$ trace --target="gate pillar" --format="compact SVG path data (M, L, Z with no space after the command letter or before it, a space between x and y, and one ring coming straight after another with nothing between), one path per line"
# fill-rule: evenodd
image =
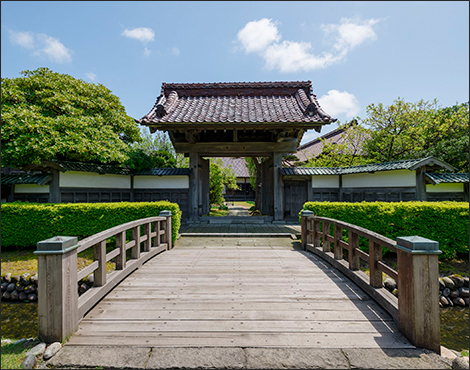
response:
M199 187L200 183L199 178L199 154L196 152L190 152L189 155L190 162L189 165L191 170L189 182L189 212L188 219L193 222L198 221L199 213Z
M281 176L282 160L282 153L273 153L273 178L274 212L274 221L284 221L284 212L283 189L283 185Z

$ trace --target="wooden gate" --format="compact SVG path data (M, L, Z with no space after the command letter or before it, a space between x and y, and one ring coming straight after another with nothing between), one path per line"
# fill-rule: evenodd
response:
M303 208L304 203L307 202L308 194L307 189L308 181L304 181L284 180L284 217L298 217L299 213Z

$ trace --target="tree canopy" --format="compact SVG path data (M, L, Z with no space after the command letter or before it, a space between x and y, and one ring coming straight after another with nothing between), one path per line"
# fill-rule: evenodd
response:
M429 101L407 102L399 98L390 105L386 106L380 103L367 105L367 117L363 120L357 118L356 123L346 128L340 141L334 144L325 142L321 154L314 158L310 158L304 166L313 167L338 167L423 158L432 156L456 167L458 171L469 171L469 106L468 102L448 107L440 107L437 100Z
M133 118L127 115L123 106L115 95L103 85L88 83L65 74L56 73L46 68L40 68L33 71L23 71L20 78L1 78L1 112L2 166L21 167L39 163L45 159L54 159L87 162L110 163L123 163L128 157L129 144L140 140L140 130Z
M221 158L210 158L210 182L209 201L211 205L216 205L221 206L224 204L225 200L223 196L224 186L229 189L238 189L238 186L236 182L236 177L231 165L228 167L223 167L223 163Z

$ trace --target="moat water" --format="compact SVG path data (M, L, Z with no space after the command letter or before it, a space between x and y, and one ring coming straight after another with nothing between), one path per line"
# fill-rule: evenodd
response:
M1 334L2 338L18 339L36 337L38 336L38 326L37 303L11 303L1 302ZM452 350L460 351L469 349L469 308L450 307L450 308L440 308L441 328L441 345Z

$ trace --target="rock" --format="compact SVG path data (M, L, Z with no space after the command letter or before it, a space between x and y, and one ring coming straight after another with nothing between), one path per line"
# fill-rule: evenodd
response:
M87 291L88 288L86 284L82 283L79 288L79 293L82 294Z
M9 283L11 283L11 273L6 273L3 278L3 281Z
M442 292L442 295L446 297L448 297L450 295L451 291L449 288L445 288Z
M24 291L26 294L35 293L36 291L36 287L32 284L25 287Z
M20 276L18 275L13 276L11 278L11 282L16 284L17 283L20 281Z
M22 301L28 299L27 297L29 296L25 293L23 292L20 292L18 296L18 299Z
M468 298L464 298L464 303L465 301L466 306L469 306L470 299Z
M386 280L385 278L384 284L385 288L392 292L393 290L397 288L397 284L395 280L391 278L387 278Z
M449 276L454 282L457 288L462 287L464 285L464 281L462 277L460 275L452 274L454 275Z
M392 292L393 295L397 297L398 297L398 289L395 288Z
M23 339L20 339L13 344L16 345L23 343L28 341L27 340L26 338L21 338Z
M2 292L6 291L9 284L10 283L4 282L1 284L1 290Z
M9 339L1 339L1 344L12 344L13 342L13 340Z
M7 291L5 291L2 296L2 300L3 299L7 300L11 298L11 293Z
M16 284L14 283L10 283L9 285L8 283L7 290L7 291L11 293L14 289L15 291Z
M467 287L462 287L460 288L459 289L459 295L464 298L469 297L469 288Z
M465 302L463 298L458 297L453 299L452 300L453 304L456 306L465 307Z
M449 294L449 298L452 299L459 297L459 292L458 290L454 290Z
M36 301L37 299L37 295L33 293L32 293L28 295L27 299L30 301Z
M34 369L37 364L37 360L36 356L29 354L25 356L25 358L21 364L21 368L24 369Z
M448 299L444 296L440 296L440 298L439 303L443 305L445 307L449 305Z
M19 292L25 291L24 290L25 287L19 283L17 283L15 287L15 290Z
M46 361L53 357L61 348L61 343L59 342L54 342L48 347L47 348L43 356L43 359Z
M453 280L451 278L447 277L443 277L442 279L447 288L449 288L451 290L455 290L455 284Z
M452 369L469 369L469 361L468 357L463 357L457 356L452 362Z
M30 283L30 276L32 276L28 273L25 273L20 276L20 283L25 286L29 285Z
M18 300L19 298L19 293L15 290L14 289L11 293L10 299L14 301Z
M46 347L46 343L42 342L37 345L30 350L28 351L27 355L30 354L34 355L35 356L39 356L44 354Z
M439 278L439 290L442 291L445 289L445 284L442 279L443 278Z
M31 275L30 282L33 284L37 285L38 279L38 275L36 274L32 276Z
M463 277L464 283L464 285L463 286L468 288L469 286L469 277Z
M89 285L93 286L94 280L94 276L95 275L91 274L87 276L86 279L86 280L88 284Z

